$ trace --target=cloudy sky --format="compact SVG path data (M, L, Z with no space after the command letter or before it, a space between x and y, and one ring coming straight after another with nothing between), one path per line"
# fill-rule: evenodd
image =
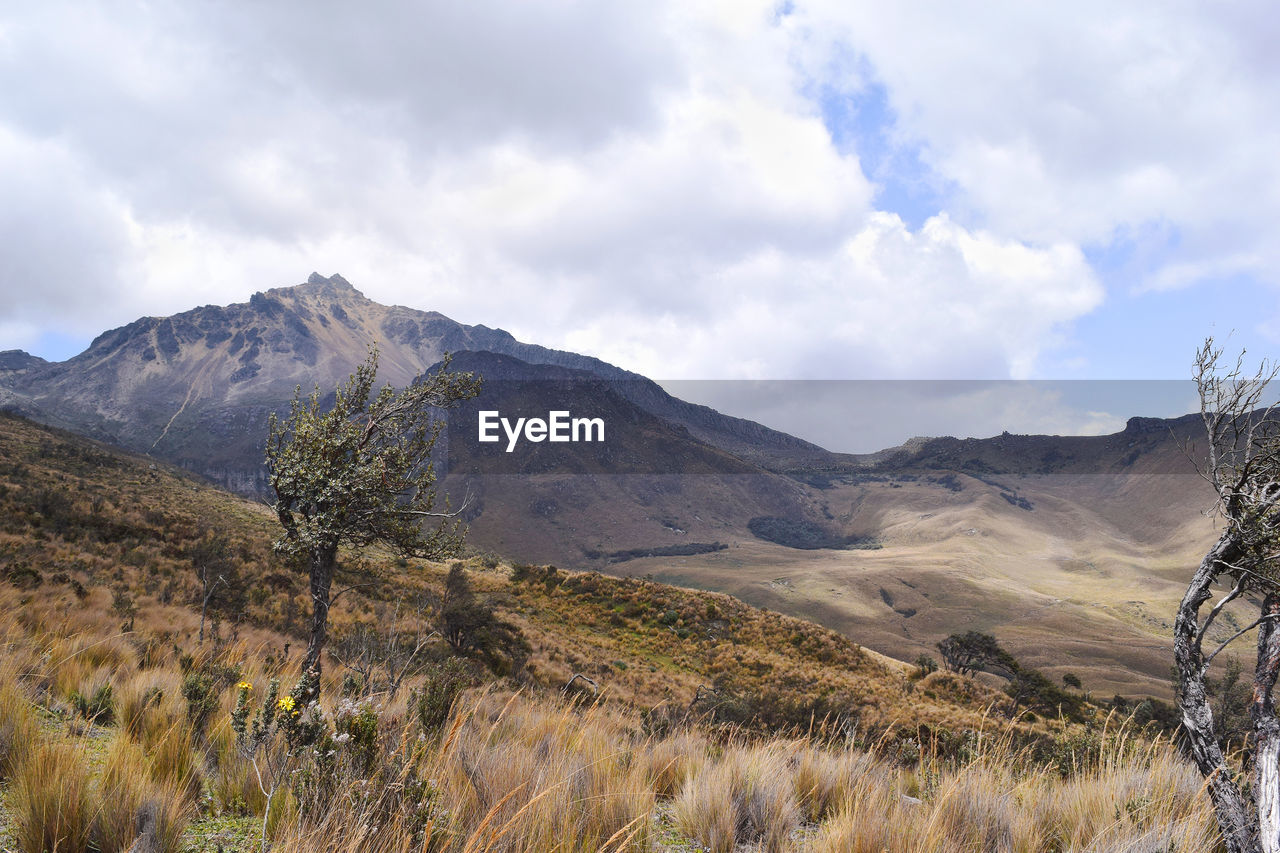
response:
M62 360L106 328L203 304L242 301L255 291L338 271L369 296L507 329L522 339L592 354L651 376L674 379L1184 379L1196 345L1209 332L1265 356L1280 342L1280 20L1266 4L885 2L467 2L45 2L0 10L0 345Z

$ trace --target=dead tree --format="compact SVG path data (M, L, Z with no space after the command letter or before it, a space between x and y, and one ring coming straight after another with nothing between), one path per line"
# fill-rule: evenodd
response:
M330 655L359 677L363 695L369 695L375 690L374 675L380 669L382 675L380 688L385 690L390 699L394 699L407 677L420 671L422 667L421 655L433 640L442 637L440 633L429 628L429 605L425 599L419 599L415 611L409 616L404 615L405 603L401 598L389 619L385 609L379 610L379 621L390 626L384 631L375 624L358 623L330 649Z
M1233 366L1221 364L1222 350L1209 338L1196 355L1195 375L1207 437L1207 452L1194 455L1201 473L1217 492L1215 511L1224 524L1219 537L1193 574L1177 613L1174 630L1174 654L1178 680L1176 697L1191 755L1207 783L1224 843L1229 853L1280 853L1280 721L1276 716L1272 694L1280 668L1280 514L1280 420L1263 401L1268 387L1280 368L1264 364L1255 374L1244 371L1242 357ZM1258 632L1251 709L1254 783L1248 797L1242 790L1220 744L1205 682L1211 661L1231 643L1256 628ZM1206 653L1203 643L1227 604L1243 599L1260 602L1258 618ZM1201 619L1201 608L1214 597L1214 584L1228 582L1229 588Z
M226 576L232 570L232 561L230 544L225 537L215 534L208 534L188 550L193 567L202 586L199 637L198 643L202 646L205 635L206 615L211 601L220 587L229 588L230 584Z

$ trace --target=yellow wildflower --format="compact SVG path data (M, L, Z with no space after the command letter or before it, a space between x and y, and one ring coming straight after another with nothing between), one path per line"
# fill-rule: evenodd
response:
M293 713L295 708L295 701L293 697L287 695L280 698L277 703L279 709L286 712Z
M252 690L252 685L249 681L242 680L237 686L239 690L244 691L248 691Z

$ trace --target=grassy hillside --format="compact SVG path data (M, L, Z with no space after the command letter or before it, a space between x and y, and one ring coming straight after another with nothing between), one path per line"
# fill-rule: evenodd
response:
M270 549L276 523L268 508L204 485L179 471L10 416L0 416L0 574L36 602L56 602L85 618L95 613L116 626L132 624L134 633L155 633L154 642L187 648L197 640L202 587L195 566L201 552L220 542L225 551L222 573L229 581L215 590L209 613L209 643L242 642L300 652L310 612L305 573L280 561ZM666 702L687 704L702 686L715 686L795 709L796 721L804 708L850 707L875 726L945 721L974 724L993 697L960 705L934 702L913 692L904 665L867 653L847 639L814 624L749 607L729 596L543 567L525 567L516 583L510 566L474 556L466 562L472 583L528 639L527 662L511 675L521 683L557 688L576 672L592 677L612 700L640 709ZM346 560L332 617L334 636L340 640L399 621L406 636L427 624L442 592L446 565L398 559L375 552Z
M437 624L446 566L372 554L348 557L334 614L334 648L316 710L284 704L295 685L306 613L305 577L272 555L273 519L266 508L208 487L175 470L12 417L0 420L0 782L4 788L4 847L127 850L140 830L156 850L254 849L265 832L279 850L718 850L746 843L768 850L902 850L1121 849L1140 842L1173 850L1212 850L1199 783L1162 743L1135 738L1101 710L1086 705L1081 723L1028 719L1010 724L1008 699L984 684L945 673L922 674L809 622L757 609L726 595L472 556L463 563L475 592L520 639L484 653L461 658L435 637L414 658L405 652ZM199 643L200 564L214 565L226 580L211 597L205 643ZM251 737L263 706L279 719L256 744ZM397 690L383 664L390 659L411 670ZM597 685L567 694L560 689L576 674ZM249 736L235 734L237 707Z
M830 484L819 498L839 534L875 538L877 549L799 550L722 530L698 530L697 539L724 541L726 550L677 558L642 558L610 567L609 571L726 591L751 604L813 620L898 659L910 660L950 633L971 628L992 633L1017 656L1057 676L1072 670L1096 693L1139 693L1168 698L1172 618L1190 572L1216 537L1214 521L1205 514L1213 498L1176 444L1168 440L1127 466L1081 474L1010 474L975 476L924 469Z

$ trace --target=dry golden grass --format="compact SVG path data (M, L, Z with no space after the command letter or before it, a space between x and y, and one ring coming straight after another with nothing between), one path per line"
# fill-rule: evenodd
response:
M812 840L812 850L828 853L928 853L942 849L959 853L1045 853L1049 851L1176 851L1180 853L1208 853L1217 849L1216 829L1200 777L1165 744L1154 744L1144 753L1110 752L1099 766L1065 780L1046 769L1027 765L1024 757L1009 749L1007 742L971 762L956 767L933 768L922 801L906 797L903 787L877 781L857 783Z
M185 713L181 695L181 679L177 673L157 668L150 668L116 680L115 698L118 722L131 737L148 748L154 744L170 729L177 724Z
M43 853L49 851L82 851L87 849L96 816L92 777L87 756L81 746L63 742L38 743L17 768L10 783L9 804L15 841L22 853Z
M666 737L652 739L636 750L637 759L641 764L645 779L657 797L670 798L680 791L690 776L699 772L704 762L705 745L704 739L688 731L678 731Z
M595 849L635 827L628 849L643 849L655 798L642 770L632 758L633 743L615 715L600 707L581 709L565 704L557 708L530 701L503 701L497 696L486 696L456 720L431 763L457 823L486 850L546 850Z
M148 759L148 774L155 783L162 785L181 796L187 803L194 804L198 799L203 788L201 764L194 750L194 732L186 721L180 720L175 722L152 743L147 751Z
M263 820L277 851L460 852L675 850L695 843L723 851L744 843L772 851L1013 851L1212 850L1212 817L1196 776L1165 743L1103 737L1100 760L1054 761L1013 746L1033 737L1049 743L1068 732L1055 720L1014 727L993 742L989 732L1004 700L980 683L940 673L911 683L902 671L833 632L720 595L586 573L559 572L555 583L512 584L509 567L468 563L477 589L523 629L532 646L532 672L463 694L440 737L421 737L407 698L415 679L379 710L371 772L336 742L321 791L283 785L270 807L229 725L237 681L293 683L302 643L296 636L307 602L293 578L264 579L284 570L269 557L270 527L259 510L166 473L130 464L103 472L64 470L66 459L38 456L39 430L21 427L31 478L0 473L0 500L19 504L23 489L47 483L71 493L78 519L113 524L111 536L54 530L34 514L0 516L0 564L27 560L46 580L35 589L0 581L0 766L15 839L22 850L128 849L142 812L171 851L186 819L236 815ZM238 567L256 581L239 625L223 624L199 647L191 573L181 549L204 531L204 519L225 520ZM375 586L351 591L333 611L334 629L394 618L397 597L439 591L445 566L396 562L375 553L363 569ZM701 724L705 706L685 715L698 688L714 684L721 700L750 700L785 727L771 734L759 725ZM70 697L111 685L116 721L107 727L71 720ZM181 689L187 670L211 675L214 693L207 727L193 727ZM570 704L556 690L576 671L588 674L604 688L595 703ZM330 664L322 688L322 707L335 709L343 671ZM977 749L956 749L960 731L985 729ZM126 620L112 600L123 589L137 612ZM302 768L322 766L310 753L297 757ZM668 716L640 713L657 705L676 710ZM0 433L0 449L11 450L13 437Z
M741 842L759 842L768 853L777 853L785 849L792 834L799 825L800 815L786 754L787 744L777 743L751 748L733 747L715 760L705 763L700 772L690 777L674 800L673 809L676 824L684 834L714 853L731 853Z
M1101 738L1100 758L1082 758L1067 778L1013 745L1020 731L981 734L964 760L933 752L927 743L918 759L805 737L729 736L688 723L659 736L645 733L637 716L608 703L588 703L489 688L463 696L440 739L423 738L403 696L378 711L377 760L367 774L342 756L330 766L326 795L280 789L270 811L266 830L276 850L299 852L319 849L376 853L423 849L448 853L519 851L640 851L692 843L709 850L814 851L1096 851L1157 849L1180 853L1208 853L1214 848L1212 817L1198 777L1166 743L1143 740L1114 727ZM14 754L8 800L21 850L125 850L143 826L150 826L159 850L179 850L182 829L196 813L206 767L211 811L263 817L265 800L228 724L230 686L222 688L206 739L199 740L177 700L168 698L180 675L164 666L137 671L125 666L118 681L120 721L98 768L84 745L57 730L27 738L31 750ZM42 677L28 672L0 693L0 722L34 732L32 706L23 691ZM261 652L238 646L223 652L260 680L276 672L254 660ZM12 643L0 668L11 671L29 655ZM331 680L321 701L329 709L339 703ZM85 649L91 636L69 645ZM142 699L157 686L159 699Z
M38 725L29 699L13 665L1 665L0 670L0 783L8 781L13 775L16 769L25 762L35 743L38 732Z
M861 785L877 784L888 785L891 778L883 765L879 763L868 753L844 752L838 753L811 743L799 742L792 745L790 751L795 793L806 821L817 824L830 817L853 793Z
M128 851L140 834L147 836L148 849L160 853L175 853L181 848L183 832L195 811L190 788L157 772L153 757L150 761L139 746L126 736L120 735L115 738L108 749L96 791L98 802L94 831L96 846L104 853Z

